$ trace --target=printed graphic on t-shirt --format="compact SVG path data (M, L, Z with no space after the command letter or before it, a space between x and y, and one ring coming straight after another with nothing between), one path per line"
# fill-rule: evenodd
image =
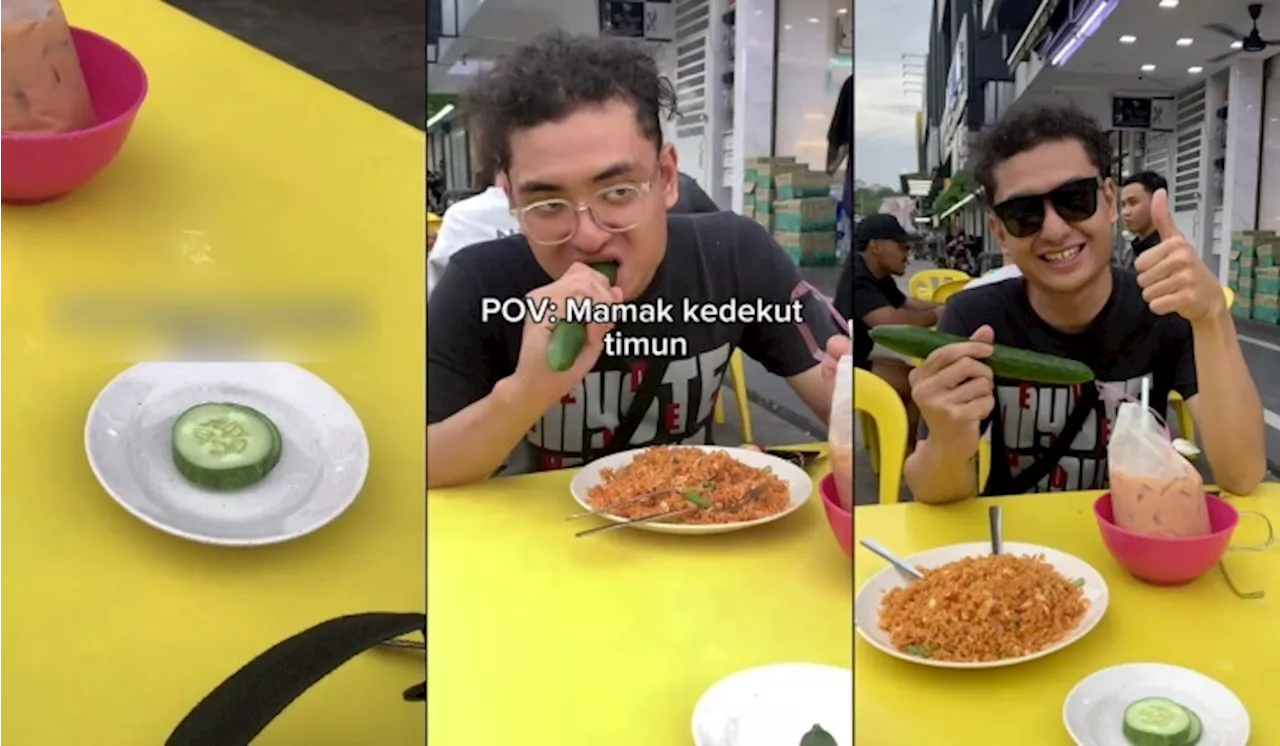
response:
M593 371L541 419L528 434L527 441L539 450L540 470L557 469L583 464L589 457L585 450L597 451L612 445L615 432L629 409L649 368L648 363L638 362L627 371L613 370ZM667 439L686 444L704 444L717 397L733 347L727 343L708 351L689 357L669 361L656 397L630 441L638 447L650 444L662 433Z
M1055 442L1074 409L1075 403L1083 391L1083 387L1039 386L1023 383L1016 385L996 385L996 398L1005 458L1014 478L1031 465ZM1107 449L1119 407L1118 397L1105 395L1099 399L1098 408L1086 418L1080 431L1056 466L1033 488L1033 492L1054 492L1105 489L1108 479ZM1121 389L1134 400L1140 396L1143 377L1102 385Z

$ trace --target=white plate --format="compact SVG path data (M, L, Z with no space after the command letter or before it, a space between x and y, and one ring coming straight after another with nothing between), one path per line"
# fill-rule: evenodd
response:
M130 367L107 385L90 408L85 429L85 445L94 475L113 499L134 516L157 529L198 542L234 546L264 545L301 537L330 523L352 504L364 484L369 462L369 446L360 419L339 393L314 374L289 363L145 363ZM265 480L243 490L223 494L195 487L179 474L172 461L171 430L176 417L192 406L210 402L236 402L259 410L276 424L284 441L280 462Z
M808 501L814 490L813 482L806 472L788 461L753 450L715 446L681 446L709 452L722 451L741 463L757 468L769 467L773 474L788 484L790 492L790 503L784 510L776 514L755 520L721 524L691 525L660 523L639 524L634 528L662 533L681 534L715 534L735 531L779 520L793 513ZM603 468L620 469L649 449L641 448L618 453L592 462L582 467L571 483L570 488L575 501L586 511L593 510L587 501L587 491L603 482L600 473ZM617 523L627 520L617 516L601 515L603 519Z
M1130 746L1122 732L1124 711L1134 701L1149 697L1168 698L1194 711L1203 723L1204 731L1197 746L1246 746L1250 735L1250 719L1244 706L1232 691L1216 681L1193 670L1159 663L1135 663L1117 666L1098 671L1077 684L1066 697L1063 712L1064 723L1077 746Z
M1091 566L1079 558L1051 548L1029 544L1005 542L1002 549L1006 554L1027 555L1041 555L1065 577L1072 580L1083 579L1083 593L1091 605L1077 627L1059 642L1034 654L997 661L970 663L931 660L901 652L893 647L888 633L880 629L878 624L881 599L891 589L906 586L909 581L893 567L887 566L864 584L855 598L855 626L860 636L875 648L900 659L925 666L966 669L993 668L1015 665L1047 656L1077 641L1091 631L1103 617L1109 602L1109 590L1103 577ZM946 546L905 558L908 565L934 568L968 556L990 555L990 545L987 541Z
M851 670L816 664L786 663L751 669L734 674L716 683L704 694L695 707L692 726L695 746L774 746L799 744L803 736L816 724L833 736L838 746L853 746L853 674Z

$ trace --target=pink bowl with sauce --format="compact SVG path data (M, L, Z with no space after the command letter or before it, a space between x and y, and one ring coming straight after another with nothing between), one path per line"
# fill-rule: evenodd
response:
M88 129L63 133L3 133L0 197L5 203L24 204L44 202L62 197L89 182L112 162L122 147L148 91L147 75L138 60L120 45L90 31L72 27L71 32L98 123Z
M840 504L834 474L830 474L821 481L819 488L827 518L839 544L846 554L851 558L853 554L853 518L851 512L843 508Z
M1095 501L1094 510L1104 543L1109 551L1129 572L1140 580L1154 585L1171 586L1187 584L1214 568L1228 550L1233 533L1240 521L1240 514L1229 502L1215 495L1206 495L1211 533L1202 537L1182 538L1162 537L1135 533L1115 524L1110 492Z

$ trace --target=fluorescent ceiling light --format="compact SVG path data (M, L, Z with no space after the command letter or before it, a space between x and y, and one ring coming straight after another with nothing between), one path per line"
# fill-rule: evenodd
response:
M1179 4L1179 0L1160 0L1159 7L1164 8L1176 8Z
M1193 66L1188 69L1188 73L1195 75L1195 74L1199 74L1203 72L1203 68L1199 66Z
M1133 35L1123 35L1119 38L1119 42L1123 44L1132 44L1137 41L1137 37Z
M1056 67L1062 66L1079 47L1098 30L1100 26L1114 10L1120 0L1101 0L1091 11L1084 15L1083 21L1079 22L1066 40L1050 57L1050 64Z
M1157 67L1153 64L1145 64L1140 67L1143 72L1153 72Z
M1185 47L1190 46L1194 43L1192 38L1183 37L1176 40L1176 45L1181 47Z
M820 19L815 17L811 17L807 19L809 23L814 24L820 23Z
M837 10L837 14L840 15L844 15L848 13L848 9L846 8L841 8Z
M452 112L456 107L452 104L448 104L441 109L427 121L426 128L429 130L436 124Z

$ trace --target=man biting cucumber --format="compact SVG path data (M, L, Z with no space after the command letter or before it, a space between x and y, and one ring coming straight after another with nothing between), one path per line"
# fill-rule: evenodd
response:
M480 79L465 98L465 110L485 158L492 158L522 234L471 246L453 257L433 293L428 321L428 486L435 488L485 480L506 463L506 473L573 466L612 452L650 445L709 443L715 402L733 351L739 349L785 379L822 422L827 422L835 383L815 357L810 340L835 358L850 352L851 343L822 312L806 319L812 341L793 323L747 318L700 323L644 317L643 308L667 303L788 305L802 280L798 269L758 223L728 212L691 216L670 214L681 198L677 153L663 138L662 118L672 112L676 94L646 50L615 40L551 34L511 54ZM571 301L613 308L626 303L641 311L637 318L599 318L568 326L563 316ZM522 318L482 317L481 309L524 300L529 308L550 311ZM634 350L609 353L628 340Z
M905 479L918 502L945 503L976 495L1102 489L1108 487L1107 445L1118 402L1098 395L1092 386L1049 385L997 378L983 361L992 354L993 343L1068 358L1089 366L1099 379L1137 397L1144 377L1150 377L1150 400L1162 416L1171 391L1182 394L1195 420L1215 479L1223 489L1236 494L1250 494L1265 475L1265 432L1261 400L1243 357L1221 285L1174 223L1164 189L1152 196L1152 215L1160 240L1138 258L1132 271L1111 266L1117 206L1110 137L1090 117L1070 107L1049 106L1018 109L982 135L977 147L975 173L989 207L989 228L1023 277L961 292L947 303L937 329L972 340L939 348L911 373L911 390L929 432L906 462ZM974 463L984 428L992 441L991 473L985 486L978 484Z

